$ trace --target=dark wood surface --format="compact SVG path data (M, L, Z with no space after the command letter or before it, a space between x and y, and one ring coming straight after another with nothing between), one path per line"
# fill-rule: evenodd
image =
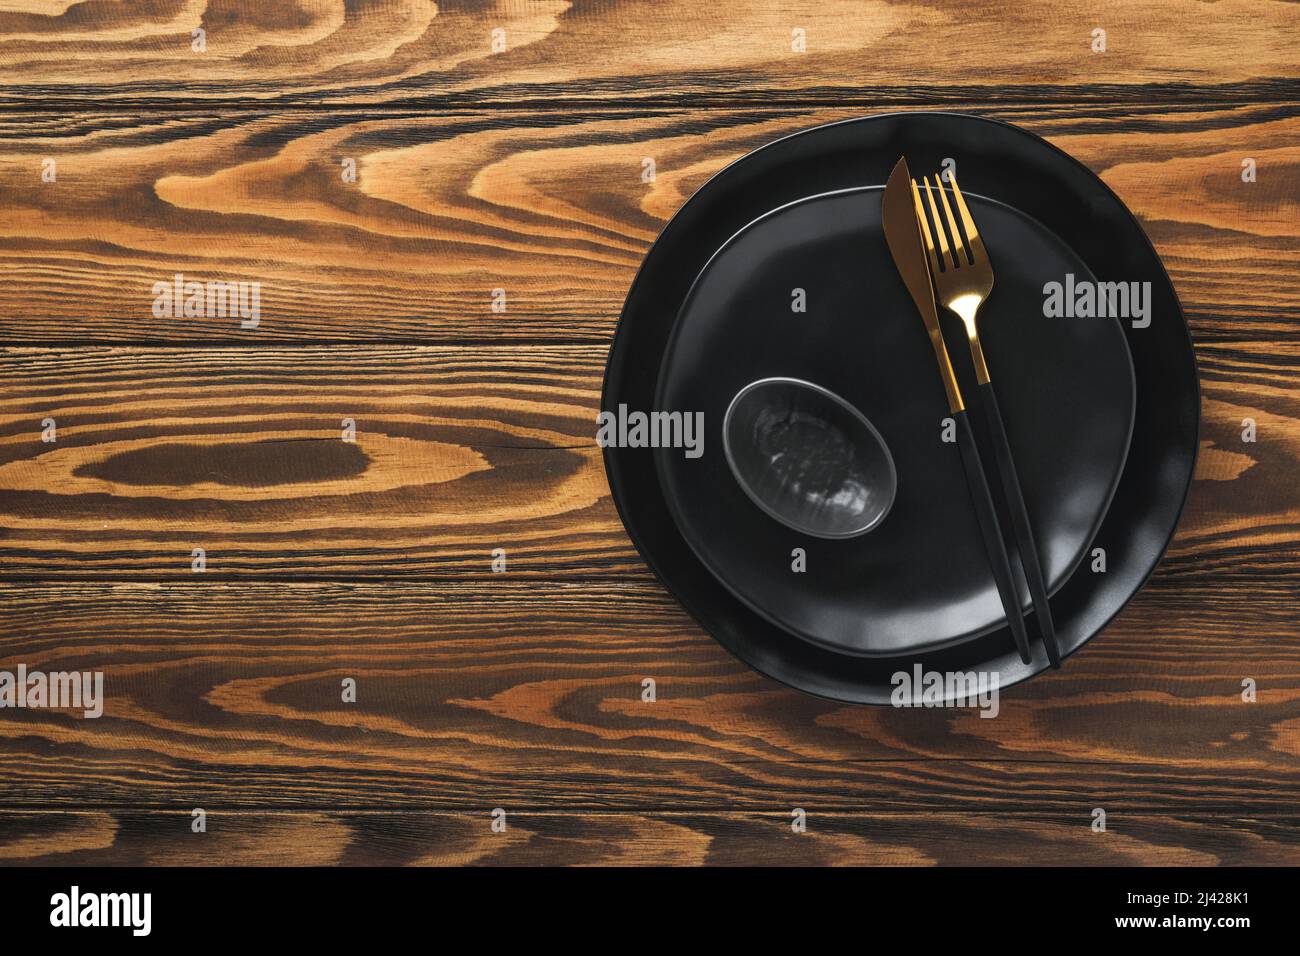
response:
M710 175L755 147L798 129L899 106L868 99L856 106L641 107L628 104L465 110L190 108L0 112L0 177L7 228L0 242L0 338L30 344L298 343L577 342L606 345L637 266L665 221ZM966 94L915 97L900 105L971 111L1025 125L1089 165L1140 215L1189 312L1199 339L1291 340L1300 285L1300 223L1295 192L1300 143L1299 82L1232 100L1168 101L1165 93L1129 91L1115 103L1080 90L1055 98L1018 92L994 99ZM193 277L261 282L263 322L249 331L230 318L154 318L151 286L177 272ZM1256 183L1242 184L1240 160L1249 156L1260 165ZM41 183L42 161L56 160L57 182ZM506 289L506 313L493 313L491 292ZM341 162L356 160L357 182L342 181ZM642 160L656 161L655 182L642 182Z
M102 719L38 710L0 710L0 863L1300 863L1300 169L1300 9L1293 4L1051 4L719 3L413 3L339 4L22 4L0 15L0 665L104 670L109 699ZM848 116L911 107L964 110L1010 120L1046 136L1096 171L1137 214L1168 267L1192 326L1203 385L1202 452L1186 515L1167 558L1129 608L1062 670L1003 693L1001 715L853 708L808 698L749 672L698 629L639 562L611 503L593 433L603 361L624 294L655 233L697 186L729 161L783 133ZM175 274L262 283L262 322L153 316L151 287ZM190 832L193 808L208 811L208 833ZM791 833L791 809L807 810L808 832ZM1094 27L1107 29L1107 53L1089 51ZM793 28L806 29L807 52L789 51ZM1107 833L1091 831L1093 808L1107 809ZM44 418L57 420L58 442L40 441ZM342 419L356 420L356 443L339 441ZM196 26L206 29L207 53L190 51ZM1241 441L1242 419L1256 420L1257 442ZM492 549L506 549L507 571L491 571ZM194 547L206 549L207 571L190 570ZM356 704L339 699L347 677L357 680ZM1240 181L1245 157L1258 164L1256 183ZM1242 679L1256 681L1258 701L1241 701ZM499 26L508 50L489 51Z
M3 813L8 841L0 851L0 862L42 865L211 866L214 858L230 865L481 865L647 865L882 866L969 865L973 859L992 865L1058 865L1064 860L1080 866L1124 866L1293 865L1300 819L1284 816L1267 817L1134 815L1111 818L1124 830L1098 839L1073 818L1046 814L1001 814L815 812L807 816L808 830L793 834L788 812L548 812L532 810L507 816L506 832L483 834L482 816L458 811L236 811L210 816L211 830L201 836L190 833L188 812L84 811L57 814Z

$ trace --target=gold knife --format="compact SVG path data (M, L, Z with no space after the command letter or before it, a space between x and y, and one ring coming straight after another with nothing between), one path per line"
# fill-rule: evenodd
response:
M1032 661L1023 616L1022 605L987 481L939 323L929 265L923 245L918 218L922 213L905 158L900 158L889 177L882 198L882 221L891 256L924 324L935 355L951 415L956 424L957 442L991 569L1013 638L1022 661L1027 664Z
M964 411L964 404L939 323L928 262L922 245L910 174L904 157L899 160L888 179L882 201L882 215L886 239L895 265L917 308L931 341L951 413Z

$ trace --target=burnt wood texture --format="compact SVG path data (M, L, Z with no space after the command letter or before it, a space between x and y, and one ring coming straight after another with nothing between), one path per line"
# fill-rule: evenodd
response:
M0 31L0 669L103 670L107 703L100 719L62 710L0 710L0 864L986 863L1300 864L1300 38L1300 6L1280 2L1019 3L971 6L921 2L316 2L98 3L5 4ZM1043 135L1097 172L1135 212L1166 264L1190 321L1203 385L1201 455L1187 510L1168 556L1127 610L1063 669L1003 693L1000 714L844 707L790 691L735 662L677 607L635 554L610 500L594 432L603 364L624 295L658 230L699 184L753 147L807 126L875 112L917 108L967 111L1015 122ZM260 283L259 320L158 311L156 288L183 280ZM207 833L191 832L193 809L207 811ZM793 810L807 811L807 833L791 832Z

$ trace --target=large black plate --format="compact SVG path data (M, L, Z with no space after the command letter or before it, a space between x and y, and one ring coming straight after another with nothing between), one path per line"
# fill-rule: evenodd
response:
M917 112L886 115L836 123L795 134L753 152L720 172L685 204L653 245L630 291L610 354L601 407L653 410L659 369L672 327L692 283L714 252L742 227L775 208L815 194L883 183L900 155L906 154L913 170L938 169L946 157L957 158L964 190L1001 199L1061 238L1101 281L1150 281L1154 318L1147 329L1124 328L1134 367L1136 398L1131 449L1110 507L1091 545L1105 549L1107 571L1095 574L1086 561L1059 588L1052 603L1063 652L1072 654L1105 625L1141 586L1167 547L1182 509L1195 462L1199 407L1195 361L1186 324L1168 277L1140 227L1116 196L1085 167L1030 133L999 122L954 114ZM666 586L719 642L760 672L811 693L843 701L887 703L893 673L914 663L932 671L987 670L999 672L1002 687L1024 679L1048 666L1040 645L1030 665L1020 663L1004 626L957 645L920 652L908 658L850 656L801 640L750 609L713 576L684 540L667 507L650 448L605 448L606 469L616 505L637 548Z
M656 454L661 486L678 527L697 555L737 597L778 625L833 650L862 655L899 656L966 640L1005 625L1006 618L985 552L957 447L940 437L949 412L926 330L888 252L881 220L881 188L866 187L809 197L766 214L729 240L709 262L690 291L665 352L654 408L704 413L704 455L688 458L680 449L662 448ZM1050 591L1077 567L1103 518L1127 455L1134 408L1133 370L1120 321L1115 318L1045 318L1043 284L1073 274L1078 282L1092 279L1085 264L1060 240L1023 213L966 191L996 271L996 285L980 311L980 326ZM763 513L734 481L722 449L722 422L730 400L745 384L772 376L817 381L869 417L893 454L899 488L886 521L866 535L834 540L801 535ZM949 341L964 395L975 398L976 385L963 330L954 316ZM801 547L808 567L802 574L791 571L791 549ZM794 288L803 290L807 312L791 312Z

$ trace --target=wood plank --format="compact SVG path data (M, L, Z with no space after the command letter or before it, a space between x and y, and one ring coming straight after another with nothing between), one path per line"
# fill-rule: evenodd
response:
M789 813L548 813L507 811L505 832L491 832L489 813L377 812L222 812L209 814L207 833L191 833L189 811L113 811L38 813L0 812L0 865L250 866L357 865L447 866L542 865L748 865L759 859L767 866L1034 865L1124 866L1293 865L1300 861L1300 819L1293 817L1111 814L1106 833L1091 832L1089 815L828 813L811 810L804 833L792 833Z
M7 104L66 100L73 104L213 100L244 102L381 103L418 99L520 102L603 96L626 100L743 95L750 99L821 96L827 103L870 86L961 88L1033 81L1048 87L1231 84L1294 78L1300 19L1292 4L1252 0L1206 4L1185 0L1115 0L953 5L875 0L736 0L722 5L683 0L631 4L606 0L531 0L521 3L368 0L347 5L299 0L271 5L250 1L139 4L10 2L0 17L0 79ZM1107 31L1105 53L1093 52L1093 30ZM804 30L804 50L795 50L794 30ZM202 51L196 51L194 30L204 30Z
M419 113L158 113L150 111L0 115L0 278L0 343L320 342L607 341L636 270L663 224L705 179L742 154L789 132L883 108L617 109ZM950 101L938 105L1015 121L1045 136L1099 173L1144 221L1202 338L1298 337L1300 312L1300 97L1280 104L1199 105ZM178 273L194 281L259 283L259 323L248 329L233 315L155 315L156 283L171 284ZM1240 182L1241 159L1257 160L1257 183ZM357 182L342 181L344 159L356 160ZM642 159L656 162L655 182L642 182ZM55 162L55 182L41 182L45 160ZM494 289L505 290L504 313L493 311Z
M0 564L6 574L44 573L59 568L74 574L192 575L192 549L206 551L206 574L487 574L496 548L505 548L511 574L607 572L640 567L612 506L595 437L602 348L381 348L353 347L275 350L10 350L0 358ZM41 441L40 422L55 420L57 442ZM344 441L344 419L355 422L356 441Z
M498 345L467 347L346 346L275 348L89 348L0 350L0 576L192 578L192 550L204 548L208 577L483 575L489 573L493 549L505 548L509 574L578 577L648 573L626 536L609 494L595 433L605 349L598 346L538 346L525 349ZM1204 419L1199 477L1164 572L1196 577L1257 573L1294 575L1300 546L1300 507L1293 478L1300 465L1300 340L1253 343L1213 342L1200 347ZM1257 441L1242 442L1242 421L1256 420ZM356 442L342 441L345 417L356 422ZM55 421L57 442L41 441L46 419Z
M1104 633L1057 671L1004 692L994 720L970 710L903 710L839 705L795 692L748 670L703 633L657 585L633 580L605 584L494 580L475 583L0 584L0 670L104 671L104 715L12 708L0 723L0 805L9 809L136 810L404 809L485 812L491 809L772 811L972 812L1065 814L1085 826L1094 806L1117 814L1292 815L1300 773L1300 650L1294 616L1300 583L1252 581L1212 590L1157 578ZM356 680L356 703L342 703L342 681ZM1241 700L1243 678L1256 681L1258 700ZM643 679L656 680L656 701L642 700Z

